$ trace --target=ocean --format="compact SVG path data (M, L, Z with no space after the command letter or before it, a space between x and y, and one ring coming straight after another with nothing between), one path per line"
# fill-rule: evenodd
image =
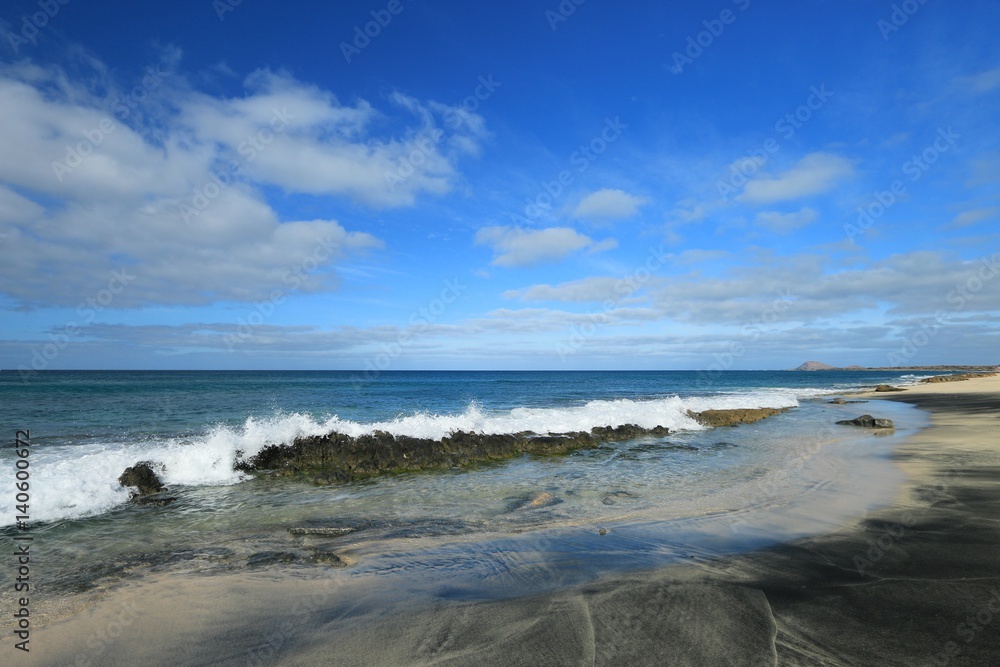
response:
M900 475L888 458L896 441L926 424L923 414L904 404L830 405L829 398L886 383L904 386L920 378L900 372L849 371L449 372L385 372L373 377L348 372L46 371L24 381L17 373L0 372L0 430L8 444L0 455L0 532L18 533L15 431L30 431L28 526L40 575L52 595L85 590L145 569L178 568L207 571L283 563L288 567L315 568L318 554L337 553L334 561L359 577L465 572L471 590L485 591L499 581L505 591L540 585L618 567L641 567L691 555L738 551L825 530L887 502ZM559 457L525 457L466 469L387 476L362 482L319 486L300 481L253 478L233 466L269 445L334 431L356 436L374 430L435 439L458 430L492 433L580 431L629 424L669 427L669 436L611 443ZM124 469L140 461L151 461L176 501L167 506L136 506L116 480ZM732 428L704 429L688 416L688 410L753 407L792 408L760 423ZM833 423L868 412L896 420L897 430L885 437ZM293 528L342 527L355 532L333 539L291 535Z

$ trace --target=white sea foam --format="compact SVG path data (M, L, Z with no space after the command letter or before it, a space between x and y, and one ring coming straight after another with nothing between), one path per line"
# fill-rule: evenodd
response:
M363 423L332 417L322 420L302 413L281 413L267 419L248 418L241 426L216 425L200 436L85 445L38 447L31 454L31 521L49 521L93 515L105 512L128 501L128 492L116 480L124 469L141 461L153 461L163 482L168 486L234 485L246 477L233 469L239 457L250 457L271 444L291 443L296 437L320 435L335 431L356 437L379 429L397 435L437 439L459 430L494 434L524 431L547 432L588 431L595 426L617 426L630 423L649 428L662 425L674 430L693 430L702 428L686 414L688 410L797 406L795 394L778 390L689 398L671 397L648 400L598 400L575 406L538 408L522 407L507 411L489 411L472 402L461 414L413 413L382 422ZM0 479L0 526L13 524L15 491L13 474Z

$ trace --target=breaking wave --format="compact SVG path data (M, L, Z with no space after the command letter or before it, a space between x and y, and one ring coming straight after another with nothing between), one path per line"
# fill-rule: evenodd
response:
M441 414L422 412L401 415L391 420L367 423L298 413L279 413L267 418L247 418L241 426L215 424L200 435L83 445L48 445L34 449L31 456L31 522L50 521L96 515L113 509L128 501L129 491L116 482L123 469L140 461L152 461L166 486L216 486L237 484L247 477L233 468L239 458L252 456L268 445L290 443L298 437L320 435L335 431L356 437L377 430L414 437L439 439L459 430L492 434L532 431L539 433L588 431L594 427L633 424L646 428L665 426L673 431L702 429L686 412L719 409L796 407L799 402L792 392L773 390L704 397L669 397L646 400L597 400L574 406L550 407L520 407L504 411L489 411L473 401L461 413ZM15 517L13 475L0 482L0 526L13 525Z

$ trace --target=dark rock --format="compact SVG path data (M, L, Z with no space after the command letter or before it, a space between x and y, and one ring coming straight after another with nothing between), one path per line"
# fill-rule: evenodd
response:
M733 426L752 423L786 411L790 408L751 408L749 409L733 409L707 410L700 412L688 411L688 415L702 425L714 427L723 426Z
M255 553L248 557L247 564L250 567L258 567L282 563L291 563L298 559L295 554L287 552L275 551L264 551Z
M646 436L660 437L664 437L670 434L669 428L661 426L657 426L651 429L644 428L634 424L625 424L615 427L594 427L591 431L591 435L602 441L613 442L620 442Z
M724 441L717 441L710 446L710 449L715 450L722 450L729 449L737 447L735 443Z
M311 558L312 562L319 564L324 564L333 567L344 567L347 565L336 553L317 549L313 553Z
M336 537L345 535L354 532L355 528L345 527L295 527L289 529L289 533L293 535L307 535L331 537Z
M329 484L363 479L379 475L437 469L446 469L508 459L524 454L541 455L563 455L578 449L595 447L608 440L624 440L649 435L658 437L668 434L669 430L661 426L647 429L634 425L624 425L616 427L597 427L592 433L580 432L539 434L528 432L513 434L487 434L458 431L438 440L400 436L381 431L356 437L334 432L326 435L298 438L290 444L268 446L255 456L238 461L235 467L239 471L305 478L317 483Z
M883 384L876 386L874 392L897 392L906 391L906 389L894 387L890 385Z
M868 428L876 428L883 429L894 428L894 423L888 419L876 418L866 414L854 419L837 421L836 423L842 425L850 425Z
M828 403L841 405L846 404L852 404L865 403L869 401L864 400L846 400L842 398L838 397L828 402Z
M130 501L136 504L141 505L164 506L174 502L178 499L172 496L168 496L163 493L153 493L155 494L143 495L133 495L130 499Z
M137 489L133 492L132 497L149 495L158 493L164 490L162 483L152 468L151 462L140 462L128 468L119 476L118 481L122 486Z
M986 372L982 373L977 373L972 372L962 374L937 376L921 379L921 383L934 383L960 381L976 378L985 377L991 377L997 375L997 373Z

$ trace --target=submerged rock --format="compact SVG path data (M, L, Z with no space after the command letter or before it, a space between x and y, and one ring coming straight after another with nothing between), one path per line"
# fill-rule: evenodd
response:
M637 498L638 496L632 492L621 490L606 492L601 502L606 505L615 505L618 499L625 498Z
M354 532L355 528L345 527L294 527L288 529L290 534L295 535L307 535L331 537L336 537L345 535Z
M165 488L159 478L153 470L151 462L140 462L128 468L119 476L118 481L122 486L136 489L132 493L132 499L159 493Z
M700 412L688 411L688 415L702 425L714 427L723 426L733 426L752 423L786 411L790 408L750 408L748 409L731 409L707 410Z
M846 404L852 404L865 403L869 401L864 400L846 400L843 398L839 397L827 402L833 404L841 405Z
M252 554L247 558L247 567L259 567L282 563L284 564L293 562L297 560L297 556L291 552L271 551L263 551Z
M345 567L347 564L336 553L317 549L312 553L311 561L314 563L327 565L331 567Z
M524 507L529 509L545 507L560 503L562 501L546 491L539 494L530 500Z
M164 506L174 502L178 499L173 496L169 496L164 493L156 493L148 495L133 495L130 499L130 501L136 504L143 505Z
M868 428L889 429L894 428L894 424L892 420L881 418L876 418L866 414L854 419L837 421L836 423L842 425L850 425Z

